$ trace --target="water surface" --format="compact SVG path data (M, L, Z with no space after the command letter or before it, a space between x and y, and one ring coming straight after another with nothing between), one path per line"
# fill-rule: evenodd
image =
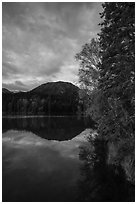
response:
M104 140L99 138L94 139L93 135L97 132L92 129L87 129L83 119L79 120L75 117L22 117L16 118L3 118L3 139L2 137L3 145L3 161L2 187L3 193L3 201L16 202L14 201L23 202L38 202L42 201L63 202L76 201L87 202L127 202L134 201L134 184L131 184L126 178L125 172L121 165L114 164L110 160L110 164L107 163L109 157L108 146ZM92 136L88 142L87 139L90 134Z
M79 146L85 142L82 138L75 137L80 134L85 128L83 120L79 120L75 117L55 117L50 118L46 117L32 117L30 118L3 118L3 201L46 201L75 201L77 198L77 190L78 192L77 182L80 177L80 173Z

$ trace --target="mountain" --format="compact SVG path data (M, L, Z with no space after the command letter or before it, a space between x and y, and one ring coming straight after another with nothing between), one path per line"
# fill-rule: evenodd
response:
M11 91L7 90L9 89L3 88L2 89L2 93L11 93Z
M31 94L35 94L50 95L62 95L66 92L71 92L69 93L76 92L77 92L79 88L74 85L73 84L68 82L59 81L57 82L49 82L41 85L34 89L30 91Z
M14 93L7 90L3 89L2 94L3 95L2 100L3 102L2 107L3 115L76 115L78 110L79 104L79 88L71 83L67 82L57 81L59 82L49 82L41 85L27 92L18 92Z

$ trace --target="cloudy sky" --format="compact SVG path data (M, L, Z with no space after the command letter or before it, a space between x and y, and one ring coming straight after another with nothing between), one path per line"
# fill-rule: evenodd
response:
M2 39L3 43L2 47L3 53L2 58L2 71L3 87L13 90L23 90L25 91L33 88L43 83L60 80L75 83L78 81L78 68L79 66L75 59L75 54L79 52L82 46L98 33L100 28L98 24L100 20L99 12L102 10L101 3L74 3L76 2L69 3L55 2L51 3L23 2L18 3L8 2L9 3L4 2L2 5L2 16L3 14L2 23L2 28L3 34Z

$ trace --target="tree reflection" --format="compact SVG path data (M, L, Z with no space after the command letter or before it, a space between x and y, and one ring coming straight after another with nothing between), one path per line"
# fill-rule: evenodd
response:
M85 128L84 119L82 118L78 120L77 117L22 117L19 118L3 118L2 129L3 133L9 130L18 130L23 131L21 130L29 131L43 138L50 140L56 140L61 141L68 140L73 138L82 132Z
M107 164L108 152L108 147L107 142L101 139L94 139L90 138L89 141L89 146L87 147L80 147L80 151L79 158L83 161L81 167L81 178L78 183L79 187L79 193L78 200L84 202L117 202L125 202L134 201L134 185L130 184L126 179L125 173L121 166L119 165L109 165Z

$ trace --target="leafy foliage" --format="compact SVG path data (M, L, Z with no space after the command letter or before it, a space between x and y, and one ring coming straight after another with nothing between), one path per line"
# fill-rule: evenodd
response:
M84 101L84 111L86 116L92 116L92 119L96 119L98 117L99 113L98 107L97 106L93 106L96 104L97 100L98 97L96 97L99 93L97 89L98 84L99 72L99 63L101 62L100 53L100 48L99 41L100 40L92 38L90 42L85 44L82 48L81 53L80 51L77 55L76 53L76 61L77 59L80 63L79 74L79 81L81 89L79 91L80 98Z
M122 163L129 163L133 173L134 165L134 147L135 125L135 2L110 2L108 3L103 3L103 12L101 13L102 23L100 23L101 27L101 32L97 35L99 36L96 50L95 48L95 40L90 41L93 42L85 45L82 50L77 56L81 64L79 76L80 76L80 81L89 91L87 95L86 102L87 106L86 111L98 124L98 137L116 145L117 152L113 161L117 164ZM96 66L97 76L94 71L93 72L95 65ZM94 53L98 59L94 61ZM97 61L97 64L93 63ZM109 153L112 153L111 149ZM127 162L127 158L129 158L128 162Z
M81 86L83 89L87 89L91 90L95 88L97 86L99 73L98 65L100 61L100 50L99 43L98 39L94 39L94 38L89 42L91 43L87 43L82 47L82 51L80 53L76 54L76 59L80 61L79 77L79 81Z

